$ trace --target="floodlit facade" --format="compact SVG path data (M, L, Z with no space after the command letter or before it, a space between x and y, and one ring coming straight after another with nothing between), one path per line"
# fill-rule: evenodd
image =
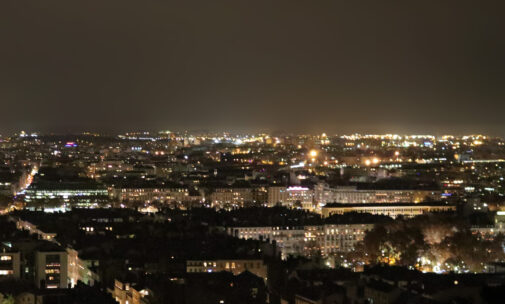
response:
M227 230L228 234L237 238L259 240L275 242L283 260L290 256L311 256L320 253L324 255L352 251L355 247L357 243L362 241L366 232L374 228L374 224L326 224L324 225L311 225L296 227L229 227Z
M307 187L295 186L287 187L283 187L276 186L268 188L268 206L274 206L279 203L283 206L290 207L300 207L306 210L314 210L314 191Z
M79 258L78 253L76 250L69 248L66 249L68 256L68 277L70 284L72 288L76 285L79 280L89 286L93 286L99 281L99 277L95 272L91 271L87 262Z
M113 298L120 304L142 304L146 303L142 298L148 294L148 290L137 290L132 284L128 283L124 283L116 279L114 283L114 289L112 293Z
M27 221L18 218L10 217L10 220L14 221L16 225L16 228L20 230L25 230L29 232L31 234L35 234L37 235L39 239L44 240L55 242L56 233L48 233L44 232L41 230L35 225Z
M343 214L353 212L364 213L368 213L376 215L385 215L394 218L399 217L397 216L412 217L426 213L456 211L456 206L443 203L403 203L387 204L383 204L328 204L322 208L322 217L328 217L335 214Z
M82 201L89 200L89 201L94 200L108 198L108 190L104 188L75 189L70 188L62 189L36 188L27 188L25 195L25 201L28 202L39 200L61 199L63 200L78 199Z
M380 190L369 189L365 190L360 190L355 187L348 187L330 188L319 185L315 187L315 197L317 202L323 205L330 203L358 204L375 203L391 203L410 202L417 203L429 200L439 200L441 197L441 191L431 190L396 190L392 189Z
M374 226L373 224L329 224L323 226L324 234L324 240L321 245L321 253L324 255L341 252L349 252L355 249L356 244L364 240L366 232L372 230Z

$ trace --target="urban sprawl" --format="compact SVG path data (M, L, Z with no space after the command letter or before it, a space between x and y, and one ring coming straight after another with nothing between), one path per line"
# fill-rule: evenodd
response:
M0 303L46 304L55 303L185 304L202 303L342 304L391 303L503 303L505 299L505 140L483 135L452 136L412 135L343 135L245 134L194 132L147 131L110 135L87 132L80 134L60 135L23 131L13 135L0 137Z

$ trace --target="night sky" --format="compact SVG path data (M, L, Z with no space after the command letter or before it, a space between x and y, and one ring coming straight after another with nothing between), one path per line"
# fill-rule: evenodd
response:
M87 130L112 131L143 129L275 130L341 133L355 132L470 133L483 132L505 136L505 1L380 1L270 0L266 1L160 0L7 0L0 2L0 95L2 114L0 133L11 132L19 129L64 132Z

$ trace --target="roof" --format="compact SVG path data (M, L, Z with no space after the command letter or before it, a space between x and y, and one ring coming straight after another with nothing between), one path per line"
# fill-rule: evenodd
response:
M27 190L27 191L48 190L106 190L106 188L102 185L93 181L59 181L55 182L51 181L38 181L31 184Z
M331 203L327 204L322 208L338 208L361 207L416 207L430 207L455 206L446 202L438 201L440 202L431 202L411 203L407 202L391 203L355 203L351 204L341 203Z
M19 252L19 250L18 250L11 245L12 244L7 244L7 242L3 242L1 243L0 244L0 253L12 253Z
M396 287L395 286L381 281L375 280L371 280L367 283L366 287L369 288L380 291L385 293L389 293L393 291Z
M400 281L405 280L407 281L418 280L422 277L422 273L416 270L410 270L404 267L394 266L390 266L378 265L373 267L367 268L364 273L366 275L374 275L379 276L384 279L392 281Z
M413 180L406 179L400 178L389 178L379 180L373 183L357 183L356 185L358 190L399 190L422 191L433 191L440 190L440 187L436 183L432 182L420 182Z
M44 241L37 247L37 252L66 252L65 248L62 247L54 243L50 242Z
M324 219L325 224L335 224L339 225L346 224L372 224L389 222L393 221L391 217L383 215L377 215L366 213L353 212L349 212L344 215L336 214L337 215L332 215Z
M345 288L335 284L328 283L321 286L314 286L302 288L298 290L296 296L305 298L314 301L322 300L326 297L335 294L345 294Z

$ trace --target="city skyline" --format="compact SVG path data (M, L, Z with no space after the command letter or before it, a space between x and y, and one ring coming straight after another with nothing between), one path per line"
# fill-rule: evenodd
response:
M0 124L0 304L421 304L503 304L505 296L505 27L504 0L391 1L203 0L175 1L169 0L29 0L0 2L0 103L3 115Z
M427 303L454 303L462 294L453 290L470 291L463 297L491 304L487 290L494 287L499 294L503 293L505 250L505 139L483 135L448 136L389 134L306 135L206 133L159 131L132 131L111 136L92 133L54 135L27 131L0 139L0 300L14 298L11 303L35 303L35 298L43 298L45 304L54 294L67 303L79 304L98 303L141 304L186 303L314 304L320 298L341 297L336 303L371 303L388 296L386 303L397 304L420 297ZM393 276L408 285L390 283L389 272L402 272ZM428 284L435 281L435 286L417 291L417 283ZM303 278L306 271L314 274L316 279ZM335 283L333 277L343 278L345 284Z
M315 138L320 137L337 137L348 139L356 140L368 138L384 138L391 139L396 136L398 139L421 138L431 138L434 140L438 140L450 138L460 139L464 138L481 137L492 139L504 139L505 137L488 133L474 132L462 133L452 133L444 132L432 133L426 132L410 133L388 132L381 133L373 132L342 132L338 133L316 132L298 132L283 130L271 130L265 129L247 130L190 129L165 129L161 130L151 129L134 129L100 131L93 131L89 129L77 130L44 131L27 129L29 130L19 130L8 133L0 134L0 138L6 139L20 137L57 136L69 137L92 136L115 137L122 139L138 139L140 140L148 138L157 139L166 139L168 135L180 137L224 138L248 138L269 137L276 138L306 136Z

